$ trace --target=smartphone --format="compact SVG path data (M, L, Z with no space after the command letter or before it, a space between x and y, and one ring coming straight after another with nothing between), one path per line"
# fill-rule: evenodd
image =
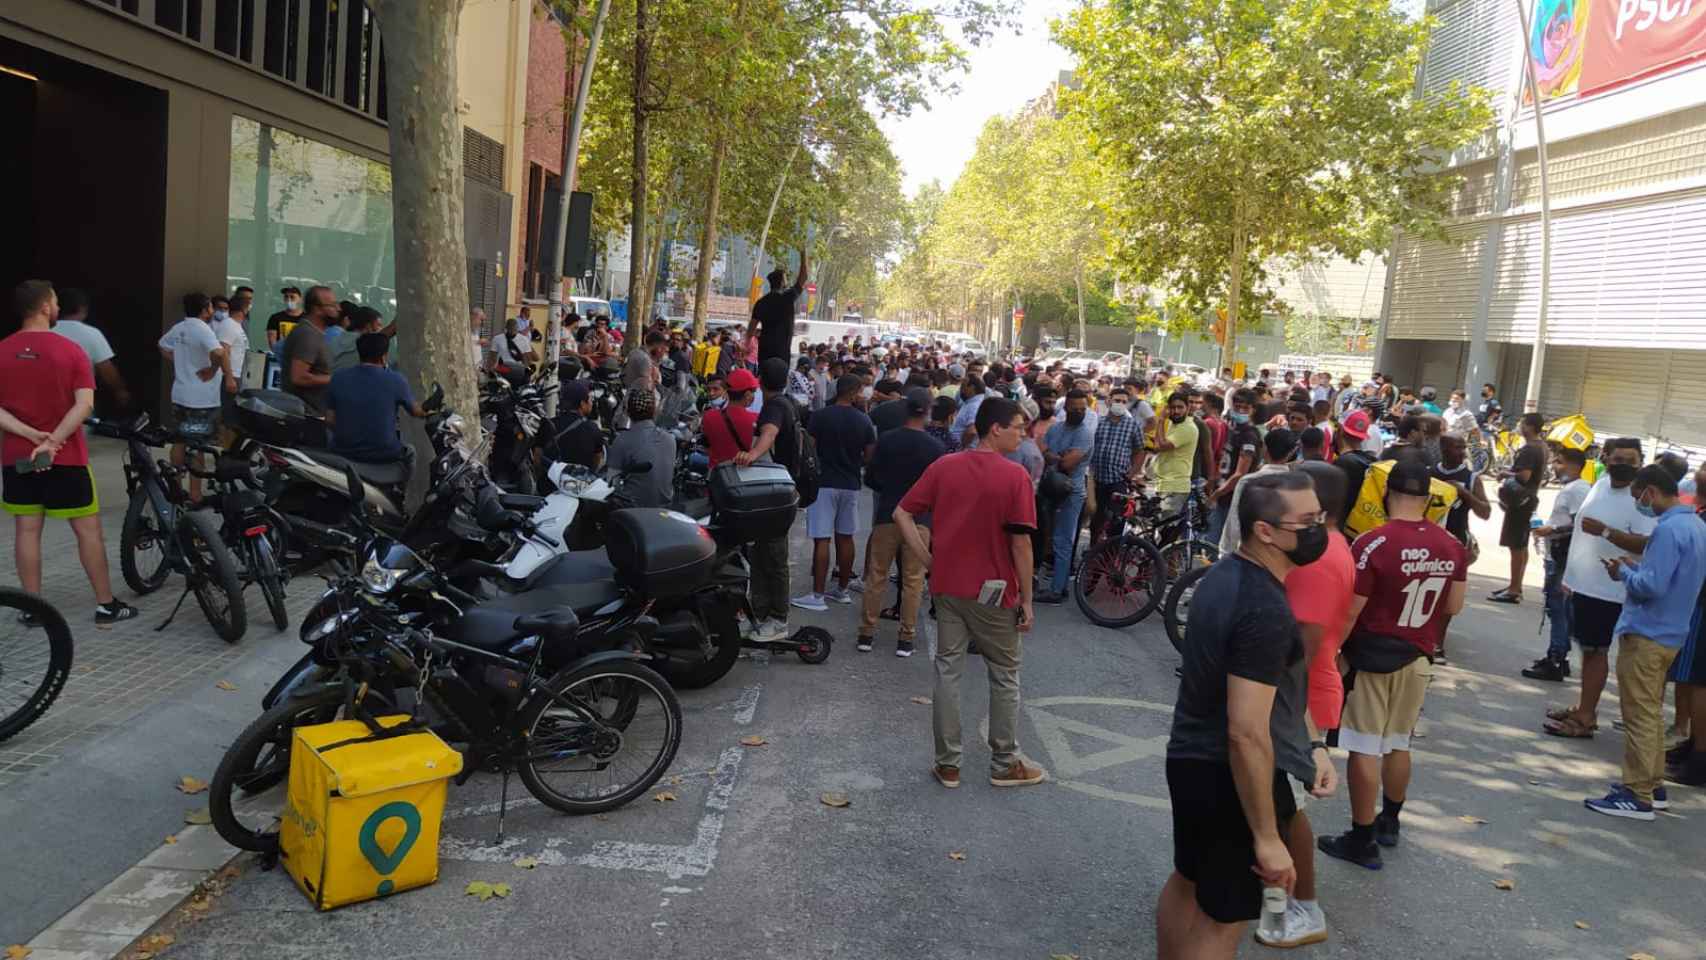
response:
M994 579L983 582L978 597L978 603L982 605L996 607L1000 606L1005 593L1007 581L999 579Z

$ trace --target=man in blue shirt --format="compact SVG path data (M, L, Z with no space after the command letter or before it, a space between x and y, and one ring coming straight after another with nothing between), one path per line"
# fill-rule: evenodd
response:
M1066 474L1071 482L1071 491L1056 508L1053 520L1053 571L1050 589L1039 592L1033 598L1033 603L1056 604L1063 602L1070 575L1076 535L1086 497L1085 480L1094 432L1085 421L1088 410L1088 395L1080 389L1073 389L1065 396L1065 421L1056 423L1045 435L1046 457L1049 466Z
M976 445L977 438L975 429L976 413L986 395L982 379L974 375L968 375L961 385L960 390L961 405L951 427L952 432L962 449L969 449Z
M418 418L427 415L413 397L404 379L385 365L390 339L381 333L364 333L357 340L358 365L334 374L328 389L328 406L324 417L332 433L331 450L351 460L368 463L411 462L412 449L402 443L398 430L396 412L401 409Z
M1584 800L1587 808L1607 815L1646 821L1653 821L1655 808L1667 805L1662 786L1664 771L1663 695L1668 671L1686 639L1702 584L1706 581L1706 526L1693 509L1680 503L1677 480L1666 468L1656 464L1641 468L1630 488L1641 513L1659 518L1640 559L1625 555L1604 561L1608 575L1624 582L1628 594L1614 632L1620 642L1616 665L1625 736L1622 780L1604 798Z

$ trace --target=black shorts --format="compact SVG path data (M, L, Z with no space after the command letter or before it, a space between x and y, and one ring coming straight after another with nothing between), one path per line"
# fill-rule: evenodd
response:
M96 515L100 509L93 476L89 466L55 465L44 471L20 473L11 465L0 471L0 506L8 513L18 516L42 516L67 519Z
M1572 593L1570 598L1574 638L1583 649L1602 650L1609 648L1614 639L1615 628L1621 613L1621 604L1592 597L1579 593Z
M1519 510L1505 510L1501 526L1500 545L1515 552L1527 552L1532 535L1532 519L1535 513L1535 505Z
M1175 870L1196 886L1196 901L1205 914L1220 924L1255 920L1261 913L1263 882L1250 868L1255 864L1254 843L1229 766L1223 763L1186 759L1167 759L1166 772L1173 814ZM1273 802L1281 832L1296 813L1295 799L1285 774L1275 770L1273 781Z

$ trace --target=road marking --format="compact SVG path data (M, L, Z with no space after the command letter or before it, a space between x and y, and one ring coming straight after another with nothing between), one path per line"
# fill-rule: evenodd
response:
M1111 706L1171 715L1173 706L1133 699L1081 696L1059 696L1030 699L1023 702L1024 711L1029 716L1048 755L1058 785L1091 796L1158 810L1171 810L1169 798L1116 789L1076 779L1089 773L1137 761L1164 756L1168 736L1137 737L1057 714L1045 707ZM1087 754L1080 754L1072 748L1067 733L1092 738L1115 746Z
M745 726L750 724L754 717L763 684L754 684L744 689L735 706L734 721L737 725Z

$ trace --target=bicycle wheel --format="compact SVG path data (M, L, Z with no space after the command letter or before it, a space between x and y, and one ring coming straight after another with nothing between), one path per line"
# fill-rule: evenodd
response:
M209 786L209 812L213 826L222 838L240 849L264 853L277 852L279 822L285 803L292 742L295 728L335 720L345 703L342 689L330 688L279 703L250 723L225 752Z
M246 612L241 581L229 549L221 538L218 521L208 511L188 511L179 516L180 535L191 567L192 588L198 603L215 633L228 643L237 643L246 631Z
M1473 471L1478 474L1486 472L1491 460L1491 453L1485 445L1478 444L1470 447L1469 452L1469 460Z
M1140 537L1122 536L1102 541L1084 559L1074 583L1074 597L1085 616L1097 625L1114 628L1131 626L1150 614L1160 602L1165 585L1165 569L1159 552L1153 544Z
M289 619L285 604L283 577L270 540L265 535L248 539L246 548L249 552L249 562L250 572L260 589L276 629L282 631L289 627Z
M120 534L120 565L123 578L132 591L140 595L152 593L162 585L170 572L167 556L167 539L160 527L145 490L139 489L131 494Z
M73 639L67 623L55 608L37 596L19 590L0 588L0 741L5 741L29 726L47 711L64 687L73 659Z
M1187 540L1178 540L1162 548L1160 552L1167 582L1172 585L1193 569L1210 566L1220 558L1219 546L1199 537Z
M1163 621L1169 639L1176 651L1183 653L1190 602L1197 584L1211 567L1201 566L1189 570L1168 589L1163 608Z
M543 803L562 812L574 814L599 813L620 807L643 794L662 776L672 762L681 740L681 707L672 688L655 671L632 661L611 661L562 672L551 678L522 708L522 726L528 751L516 768L528 790Z

